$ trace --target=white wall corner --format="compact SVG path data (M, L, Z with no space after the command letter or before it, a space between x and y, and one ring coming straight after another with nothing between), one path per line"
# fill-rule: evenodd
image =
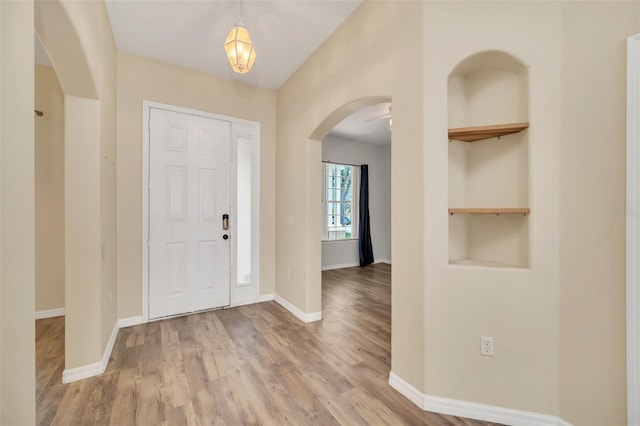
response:
M94 363L70 369L64 369L62 376L62 383L69 383L80 380L99 375L105 372L116 340L119 329L119 321L116 321L108 342L103 354L101 361Z
M122 318L118 320L118 327L120 328L124 328L141 324L145 323L144 318L141 316L136 316L132 317Z
M395 389L412 402L423 410L443 414L462 417L514 426L570 426L569 423L555 416L547 415L524 411L446 398L425 395L417 389L392 372L389 373L389 385Z
M35 314L35 318L36 320L55 317L64 316L65 314L65 309L64 307L62 308L50 309L46 310L36 311Z
M322 320L322 316L321 312L309 313L305 313L301 310L280 296L276 294L274 300L283 307L302 321L306 323Z

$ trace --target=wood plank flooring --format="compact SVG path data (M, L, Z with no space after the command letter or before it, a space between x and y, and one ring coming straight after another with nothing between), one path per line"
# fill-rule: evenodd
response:
M107 371L100 376L64 385L61 380L64 363L64 317L36 321L37 353L37 421L39 425L237 425L252 424L275 425L352 425L375 424L477 425L486 423L421 411L387 384L390 362L390 265L378 264L363 268L353 268L323 272L323 320L305 325L274 301L153 322L120 330Z

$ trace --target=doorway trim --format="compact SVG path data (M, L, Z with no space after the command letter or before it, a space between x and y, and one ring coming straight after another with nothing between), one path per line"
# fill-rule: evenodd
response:
M627 325L627 425L640 425L640 264L638 260L640 256L640 109L640 33L627 38L627 182L626 239L626 301Z
M236 287L242 287L236 283L236 251L235 238L231 239L230 258L230 307L239 306L245 304L258 302L260 293L260 167L260 123L248 120L155 102L143 100L143 112L142 131L143 135L142 166L142 268L142 323L149 322L149 248L148 244L149 232L149 136L150 112L152 108L173 112L231 122L231 206L232 229L236 221L237 213L235 209L237 174L237 165L236 161L238 136L246 136L254 138L253 149L253 168L251 201L252 205L252 248L251 252L252 280L255 284L254 294L251 300L235 300Z

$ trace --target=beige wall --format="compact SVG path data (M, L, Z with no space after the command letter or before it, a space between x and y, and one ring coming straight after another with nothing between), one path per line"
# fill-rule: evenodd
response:
M0 246L0 425L35 425L35 396L34 267L35 263L34 238L34 66L33 2L0 2Z
M97 362L102 358L100 300L100 248L99 183L100 179L99 156L99 142L100 105L98 100L66 95L65 100L65 116L70 118L65 124L65 227L66 231L65 272L66 276L65 291L66 308L65 313L65 368L69 369Z
M122 53L118 53L118 258L118 314L120 318L142 316L142 192L142 104L145 100L261 122L260 146L261 164L261 201L260 294L274 293L275 284L275 113L275 91L260 89L166 63Z
M392 367L393 371L418 388L423 388L422 267L422 182L414 177L422 175L421 147L422 133L422 68L419 59L421 50L422 4L418 2L365 2L298 70L278 91L277 130L278 134L277 155L277 294L307 313L321 311L320 259L321 255L320 231L321 141L329 130L350 112L354 106L342 107L356 100L372 97L392 97L394 116L394 129L392 139L392 254L394 263L392 275ZM293 225L287 224L286 216L294 216Z
M568 2L563 6L562 119L560 199L560 366L560 411L562 417L576 424L626 424L625 311L625 215L626 103L626 38L640 32L639 2L612 2L574 3Z
M624 265L624 217L606 217L606 209L624 209L625 109L625 38L639 31L637 2L578 3L490 3L425 3L425 193L426 289L425 390L428 394L556 415L576 424L625 424ZM516 56L528 66L530 90L529 101L529 137L530 270L507 270L446 266L447 218L441 214L447 207L446 180L446 78L456 64L470 54L489 49L503 50ZM479 335L494 335L496 356L491 359L479 356ZM593 336L601 336L605 341L593 346Z
M65 262L64 249L64 96L53 67L35 65L35 109L45 112L43 116L35 118L35 259L36 263L35 276L36 285L35 294L35 311L61 308L65 307L64 266Z

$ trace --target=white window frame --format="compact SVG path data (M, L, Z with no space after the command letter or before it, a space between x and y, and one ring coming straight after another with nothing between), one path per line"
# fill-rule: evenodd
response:
M350 241L358 239L359 225L359 204L360 182L360 166L345 163L322 161L322 176L323 180L322 187L322 221L321 238L322 242ZM326 195L327 193L327 165L336 166L345 166L352 167L352 201L351 199L352 219L351 223L352 233L352 238L328 238L328 203Z

